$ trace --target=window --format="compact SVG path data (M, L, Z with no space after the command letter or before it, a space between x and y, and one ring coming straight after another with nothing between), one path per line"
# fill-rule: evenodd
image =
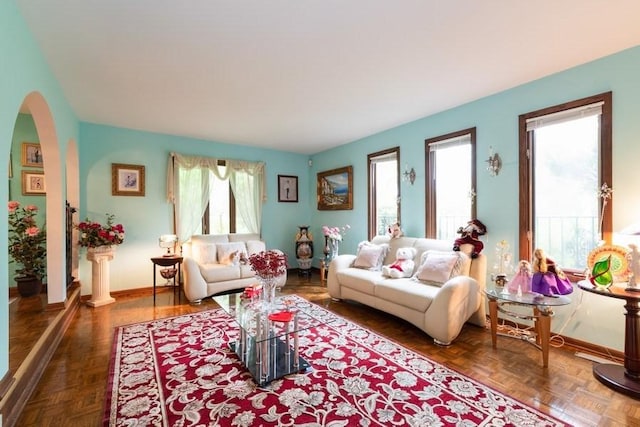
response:
M381 235L385 234L388 226L400 220L400 193L399 170L399 148L397 147L391 149L374 153L368 155L369 205L369 211L368 215L369 223L369 239L376 235Z
M246 224L242 216L237 214L236 209L236 201L231 189L229 177L223 180L210 171L209 174L209 196L206 208L202 218L202 226L203 234L249 233L250 229ZM223 176L226 176L226 166L224 161L219 161L218 166L219 173ZM248 191L244 188L246 186L239 183L238 191Z
M539 247L568 273L580 273L584 270L589 252L602 240L611 242L612 208L603 210L603 201L598 195L603 184L612 185L611 130L611 93L606 93L525 114L519 116L520 140L519 156L520 170L520 259L530 260L534 249Z
M476 129L473 128L425 140L426 158L426 175L427 179L426 188L426 237L455 241L457 229L475 217L475 163L476 155L475 151Z

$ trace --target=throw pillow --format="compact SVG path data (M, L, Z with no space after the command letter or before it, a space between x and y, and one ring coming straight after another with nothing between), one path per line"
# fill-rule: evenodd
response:
M264 241L256 240L248 240L246 243L248 254L251 255L261 252L266 250L266 245Z
M385 257L390 247L386 244L379 245L364 241L359 244L356 257L353 264L353 267L377 271L381 269Z
M194 243L192 246L192 256L198 264L204 264L215 263L217 258L216 245L215 243Z
M245 244L241 242L234 242L232 243L221 243L217 244L217 251L218 263L227 265L236 264L236 260L243 256L246 256L246 251Z
M431 250L423 252L421 263L415 275L418 280L428 282L434 284L443 284L451 278L460 274L463 270L465 265L464 261L467 257L466 254L459 252L446 252Z

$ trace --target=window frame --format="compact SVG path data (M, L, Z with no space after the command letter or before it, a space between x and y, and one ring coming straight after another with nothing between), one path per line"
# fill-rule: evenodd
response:
M532 145L532 131L527 132L527 121L534 118L586 106L592 104L602 102L602 111L600 121L600 142L598 160L598 170L599 188L606 182L609 187L613 186L612 173L612 91L599 94L526 113L519 116L519 255L519 259L531 260L533 252L534 214L533 207L533 156L529 155ZM604 211L602 220L601 239L610 245L612 236L612 214L613 208L612 199L608 201L610 207ZM571 280L579 280L584 278L583 272L570 269L563 269ZM602 211L603 200L599 197L599 212Z
M477 169L476 162L477 158L476 149L476 126L470 128L461 130L431 138L425 139L425 217L426 238L436 238L437 234L437 208L436 204L437 184L433 175L435 170L435 158L431 154L430 145L469 134L470 135L471 155L471 189L476 192L471 204L470 219L475 219L477 211L476 207L477 193Z
M367 157L367 163L368 195L368 239L371 240L377 234L377 227L376 214L377 210L376 195L376 180L374 164L376 158L387 155L392 153L396 153L397 173L397 191L398 199L396 205L396 215L397 221L401 221L401 201L400 156L400 147L396 146L391 148L368 154Z

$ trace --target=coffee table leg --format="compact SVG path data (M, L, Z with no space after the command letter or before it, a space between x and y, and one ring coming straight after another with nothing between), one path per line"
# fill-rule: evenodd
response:
M535 323L535 327L539 337L539 341L538 341L542 351L543 361L543 367L548 367L549 350L550 332L550 328L551 318L547 312L540 311L538 308L534 308Z
M497 347L497 318L498 320L497 311L497 307L498 305L497 300L489 298L490 323L492 342L492 346L495 350Z

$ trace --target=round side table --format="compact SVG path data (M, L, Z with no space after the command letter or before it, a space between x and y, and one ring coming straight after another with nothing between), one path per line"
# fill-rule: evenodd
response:
M619 392L640 400L640 292L629 291L621 287L613 286L607 288L597 287L586 280L578 282L578 287L582 290L606 297L621 299L625 299L625 333L624 366L605 363L594 365L593 374L601 383Z

